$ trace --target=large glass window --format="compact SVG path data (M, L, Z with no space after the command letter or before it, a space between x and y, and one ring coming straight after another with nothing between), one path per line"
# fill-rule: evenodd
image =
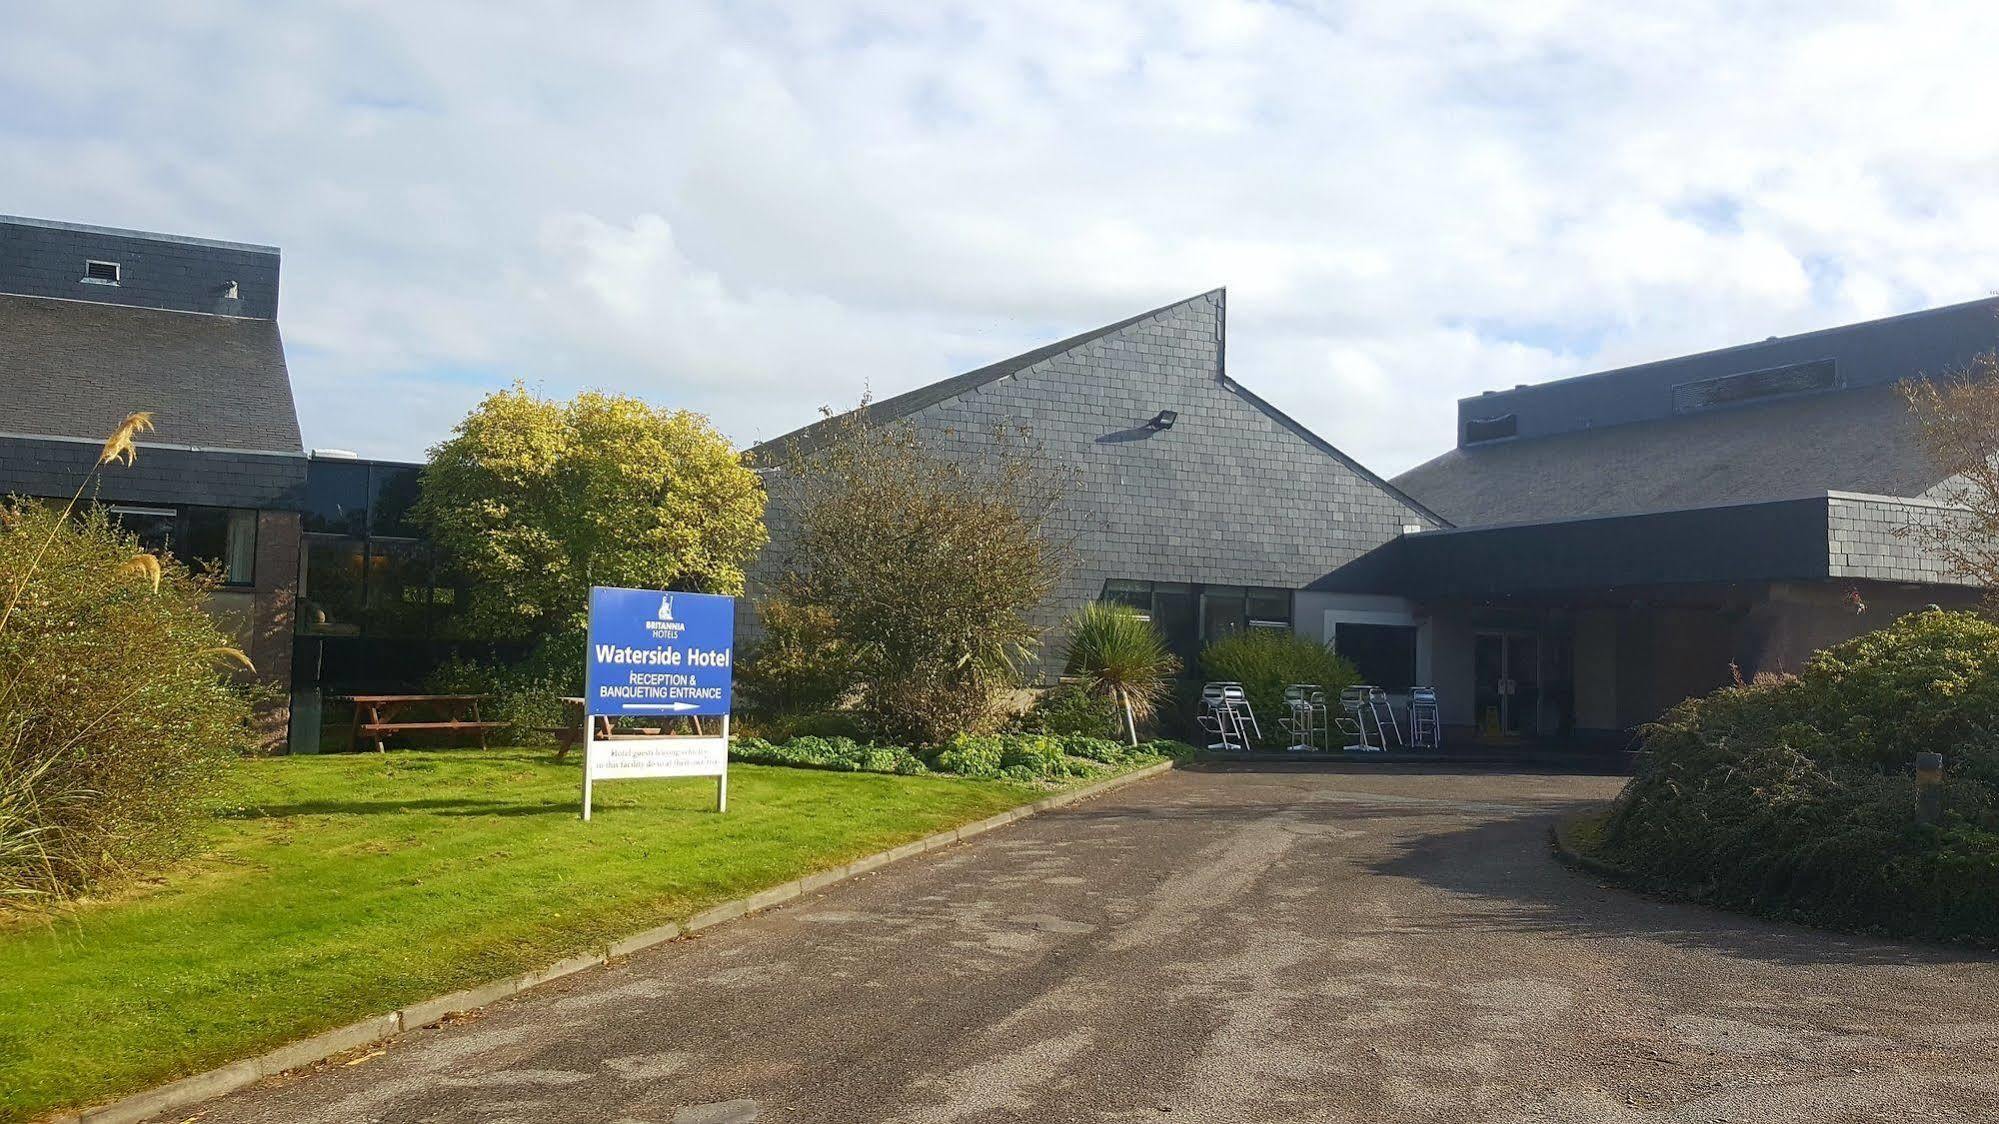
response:
M1253 588L1247 592L1247 624L1253 628L1289 629L1292 624L1292 597L1290 591L1279 589Z
M156 554L172 553L179 513L177 508L144 507L131 505L113 505L107 509L111 521L136 538L141 549Z
M366 533L370 490L368 465L315 459L308 465L305 510L303 516L303 528L309 532L362 536Z
M257 514L254 510L198 507L184 509L182 554L193 563L213 565L222 581L231 585L252 585L255 580L255 556L257 537Z
M1131 606L1159 626L1169 645L1190 673L1197 668L1200 649L1206 642L1247 627L1288 629L1291 625L1291 591L1282 589L1217 586L1110 578L1106 582L1100 599Z
M1333 649L1354 664L1363 682L1377 686L1391 692L1406 692L1415 684L1418 629L1414 626L1343 623L1336 623Z
M368 521L370 534L383 537L416 538L420 534L410 515L419 495L419 466L394 464L374 464L369 466L371 505Z
M368 545L368 568L366 596L368 611L367 628L370 636L420 638L425 635L430 597L430 551L425 543L376 539Z
M327 536L310 535L306 537L299 593L301 604L299 632L319 635L358 635L363 614L364 567L364 545L361 541Z

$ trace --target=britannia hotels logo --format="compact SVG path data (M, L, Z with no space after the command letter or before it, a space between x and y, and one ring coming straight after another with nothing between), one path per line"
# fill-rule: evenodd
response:
M669 593L661 597L656 619L646 622L646 628L655 638L668 639L677 637L684 631L685 625L675 620L673 612L673 599Z

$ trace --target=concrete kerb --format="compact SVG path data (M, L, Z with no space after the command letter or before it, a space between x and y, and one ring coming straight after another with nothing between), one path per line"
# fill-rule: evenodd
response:
M1022 806L727 903L700 912L683 923L668 923L612 942L605 950L569 958L523 975L417 1002L396 1011L330 1030L255 1057L184 1078L97 1108L48 1118L48 1124L135 1124L245 1088L259 1081L334 1058L457 1015L465 1014L506 998L649 948L798 898L806 894L924 852L938 849L1041 812L1064 807L1170 770L1175 762L1165 761Z

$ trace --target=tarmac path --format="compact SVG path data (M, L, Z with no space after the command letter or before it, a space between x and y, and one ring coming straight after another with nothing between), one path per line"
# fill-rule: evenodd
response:
M714 1124L750 1120L914 1124L1001 1121L1524 1121L1621 1122L1999 1120L1999 961L1967 952L1835 936L1633 897L1556 864L1545 841L1552 815L1615 794L1618 778L1443 770L1301 770L1181 770L847 881L785 906L548 986L470 1018L408 1035L354 1064L335 1062L215 1101L199 1113L201 1123L326 1121Z

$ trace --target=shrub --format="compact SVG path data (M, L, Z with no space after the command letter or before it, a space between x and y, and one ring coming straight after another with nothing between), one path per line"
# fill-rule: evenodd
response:
M1200 660L1208 680L1241 682L1255 712L1265 745L1282 745L1287 738L1278 720L1284 711L1283 689L1294 684L1314 684L1323 688L1330 698L1359 679L1351 663L1316 641L1285 630L1250 629L1230 633L1206 645Z
M933 770L969 777L1023 781L1056 780L1094 776L1169 757L1177 758L1193 752L1192 748L1175 742L1152 742L1133 747L1112 739L1015 733L988 735L957 734L933 751L928 761Z
M77 516L26 500L0 501L0 596L9 604L0 625L0 896L64 896L90 887L110 875L157 866L189 844L206 795L234 755L252 749L250 692L232 685L222 668L246 661L203 610L207 582L176 561L146 555L97 508Z
M723 436L701 414L654 408L637 398L586 391L566 403L541 399L519 384L486 397L431 454L415 512L451 565L469 580L463 624L478 639L526 643L583 630L591 585L612 585L734 594L742 591L745 567L766 542L763 488Z
M554 744L552 729L578 722L580 713L562 701L564 697L577 697L583 694L583 638L575 633L543 640L518 662L475 660L455 656L438 667L427 679L428 690L442 694L484 694L492 697L482 705L481 718L507 723L498 735L521 746Z
M729 750L733 759L759 764L908 775L922 774L928 771L923 762L905 748L862 744L844 736L828 738L806 736L775 743L756 738L735 739Z
M1062 683L1043 692L1017 722L1020 732L1101 737L1117 731L1122 725L1122 717L1109 699L1075 683Z
M736 690L751 711L767 716L788 716L830 711L852 691L859 673L853 653L840 640L832 612L822 606L798 603L779 594L761 599L756 607L762 634L744 653L737 673Z
M1999 663L1990 662L1999 629L1968 614L1930 611L1905 617L1888 627L1815 655L1796 678L1769 677L1682 702L1644 730L1639 770L1614 805L1603 832L1602 855L1650 885L1719 905L1846 929L1999 944L1999 811L1991 778L1995 746L1989 735ZM1944 821L1934 825L1917 822L1915 786L1905 771L1915 752L1934 748L1948 755Z
M1950 755L1959 774L1999 784L1999 625L1969 613L1929 611L1906 615L1892 625L1814 654L1799 678L1797 704L1826 738L1831 751L1858 764L1896 770L1906 767L1917 753L1938 749Z
M795 606L814 608L852 659L858 712L872 734L891 741L932 744L958 731L984 731L998 726L997 697L1015 684L1040 639L1028 616L1053 586L1065 551L1050 531L1067 479L1049 471L1039 452L1019 431L997 430L978 458L953 458L932 447L908 423L873 424L867 404L813 429L812 445L781 448L772 455L772 502L788 513L797 533L782 545L774 591Z
M1091 692L1108 701L1121 715L1130 744L1138 745L1138 724L1151 718L1180 666L1157 627L1130 607L1098 601L1084 606L1070 620L1066 673L1080 678Z

